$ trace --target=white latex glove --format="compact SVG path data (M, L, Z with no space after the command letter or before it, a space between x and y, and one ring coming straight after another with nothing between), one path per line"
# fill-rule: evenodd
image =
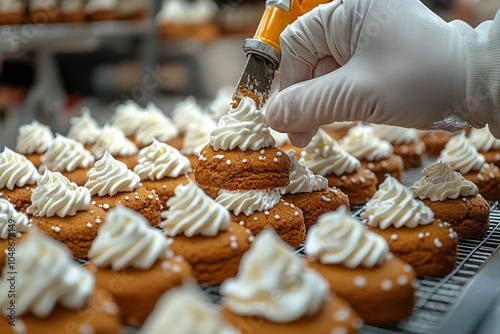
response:
M469 124L479 128L489 123L493 134L500 138L500 11L495 21L490 21L475 30L459 20L448 24L417 0L335 0L331 3L320 6L297 20L284 31L281 38L282 57L281 62L281 91L269 102L267 116L268 124L277 131L288 133L293 144L300 147L307 145L319 126L337 121L361 121L422 129L439 128L449 130L458 130ZM479 86L484 88L480 93L476 92Z

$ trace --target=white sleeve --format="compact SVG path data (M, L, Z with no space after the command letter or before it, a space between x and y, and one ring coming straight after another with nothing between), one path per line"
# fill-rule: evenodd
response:
M466 43L466 69L467 73L466 98L466 104L467 108L471 113L471 125L478 127L482 127L488 123L493 134L500 139L500 9L493 20L484 22L474 29L463 22L457 21L451 23L456 25L465 37Z

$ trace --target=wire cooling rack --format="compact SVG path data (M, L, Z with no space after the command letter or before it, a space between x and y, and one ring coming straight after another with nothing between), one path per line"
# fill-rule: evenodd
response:
M447 313L457 300L466 284L470 281L477 271L495 252L500 243L500 206L498 202L490 202L491 209L490 216L490 225L487 234L484 238L470 239L459 239L457 267L445 278L423 277L418 279L419 284L416 291L416 302L412 314L406 319L394 324L383 326L364 326L361 331L362 334L393 334L397 333L420 334L434 334ZM436 159L426 159L423 167L404 170L403 185L410 186L423 177L422 169L433 163ZM203 290L208 298L215 303L220 303L222 298L219 293L219 286L203 285ZM352 206L351 211L352 215L358 218L365 208L362 206ZM133 334L139 331L134 328L126 327L125 334ZM297 253L302 254L302 249L298 249Z

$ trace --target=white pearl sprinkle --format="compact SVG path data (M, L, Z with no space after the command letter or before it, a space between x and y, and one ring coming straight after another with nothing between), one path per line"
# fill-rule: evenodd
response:
M101 204L99 204L98 207L102 208L104 206Z
M400 147L401 153L407 154L405 153L408 153L408 147L406 145L403 145Z
M398 285L403 286L407 285L408 283L408 277L404 275L400 275L397 279L397 281Z
M262 156L259 156L258 159L260 161L264 161L266 158Z
M388 291L392 290L393 285L391 280L389 279L383 279L381 283L381 289L384 291Z
M347 177L346 176L342 176L341 179L342 181L346 181L347 179Z
M238 243L235 241L231 241L230 244L231 249L235 250L238 249Z
M135 199L139 199L139 195L138 197L136 194Z
M326 202L331 202L331 199L323 195L322 194L321 199Z
M436 237L434 240L434 244L437 248L441 248L442 247L442 243L439 239L439 238Z
M86 225L88 228L92 228L93 225L89 222L88 221Z
M290 204L291 209L292 208L295 208L295 205L294 204Z
M477 176L478 180L483 181L484 181L484 178L482 174L477 174Z
M267 217L270 213L269 212L269 211L266 210L264 213Z
M253 236L249 236L248 239L249 242L253 242L255 239L255 237Z
M178 264L173 264L171 268L172 272L176 273L180 273L182 271L182 267Z
M383 168L387 168L388 165L386 161L382 161L381 164L381 165Z
M226 165L230 166L231 164L231 160L227 160L226 163Z
M264 155L265 154L265 150L261 150L260 153L260 154Z
M276 155L279 157L280 157L284 154L282 152L278 151Z
M165 189L167 188L167 185L163 185L162 188Z
M353 283L355 287L360 288L365 288L367 284L367 281L365 277L360 275L358 275L354 277Z
M356 183L357 179L356 181L356 178L351 178L351 182L354 183Z
M334 320L338 322L344 322L348 320L351 313L351 309L348 307L344 307L335 312L334 316Z
M116 315L118 313L118 309L117 305L111 302L106 302L103 306L104 312L108 314Z
M404 271L408 273L413 271L413 269L409 264L405 264L403 268Z
M256 217L253 218L255 222L256 221L259 219Z
M110 208L109 204L104 204L103 207L103 209L108 210Z
M444 226L441 222L440 224L439 222L438 227L443 228Z
M59 233L61 230L62 229L58 226L52 226L51 228L55 233Z
M346 334L348 333L346 328L342 327L337 327L333 328L330 332L330 334Z
M359 179L360 183L364 184L366 182L365 178L361 176Z
M233 235L232 234L229 238L230 241L234 241L237 240L237 237Z
M277 221L278 219L279 221L280 217L279 215L275 215L274 217Z
M297 211L295 211L294 214L294 216L299 216L299 212Z
M96 205L96 201L92 201L91 203L92 205Z
M392 234L390 238L392 238L390 239L394 241L398 240L398 235L396 234Z
M492 172L491 172L487 175L489 175L490 179L494 179L495 178L495 174Z
M425 237L429 237L430 236L430 232L425 232Z
M150 194L149 196L148 194L148 199L153 200L154 198L154 196Z
M245 224L245 223L242 219L239 223L239 225L244 226Z
M101 219L98 218L94 221L98 224L102 223L101 222Z
M139 195L138 192L133 193L136 195Z
M94 210L90 210L90 213L93 214L94 214Z
M367 166L368 169L373 169L375 167L373 163L368 163Z
M279 160L278 158L274 158L273 160L276 164Z
M124 198L127 202L129 200L129 196L125 196Z
M243 163L247 163L249 161L247 159L243 159L242 161Z
M418 238L421 239L425 238L424 237L424 233L420 232L418 234Z

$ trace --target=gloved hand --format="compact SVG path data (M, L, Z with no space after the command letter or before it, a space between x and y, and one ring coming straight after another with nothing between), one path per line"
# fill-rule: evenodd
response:
M351 121L355 120L422 129L440 128L450 130L458 130L469 124L480 128L489 122L493 134L500 138L500 13L495 21L475 30L460 20L448 24L417 0L335 0L331 3L322 5L298 19L284 31L281 37L282 58L281 63L281 90L268 104L266 116L268 124L277 131L288 133L292 144L301 147L307 145L319 126L337 121ZM482 50L479 40L484 40L486 36L497 44L488 50ZM476 50L494 63L484 69L484 60L478 67ZM477 94L478 83L486 88ZM486 73L487 80L481 77Z

